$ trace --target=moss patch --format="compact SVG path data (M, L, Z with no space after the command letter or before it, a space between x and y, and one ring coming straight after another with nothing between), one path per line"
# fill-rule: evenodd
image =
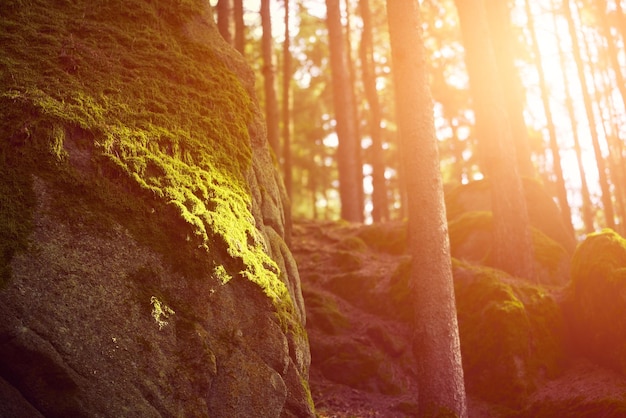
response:
M555 376L560 370L561 349L563 329L562 318L558 305L541 287L522 284L509 284L503 281L503 273L493 269L473 267L454 261L455 287L463 363L468 391L486 400L509 406L519 406L534 387L535 382L540 374Z
M470 262L487 266L493 266L491 251L493 243L492 236L493 216L491 212L485 211L471 211L463 214L449 222L449 232L451 252L454 257ZM542 270L538 273L544 277L540 281L553 284L564 282L570 257L563 247L536 228L532 228L532 236L537 267Z
M256 108L240 79L224 62L235 65L231 58L220 55L218 34L206 24L205 31L194 30L202 20L211 18L207 4L199 0L162 2L137 1L130 7L122 1L96 2L30 2L27 8L19 1L4 1L0 30L0 106L2 110L0 156L4 161L0 191L9 204L0 207L0 220L12 226L2 236L2 275L7 276L8 259L25 244L34 200L23 173L35 173L56 181L59 176L77 202L60 202L60 207L79 208L81 214L91 213L95 224L112 216L144 242L145 225L164 222L171 226L167 233L186 244L173 253L153 235L148 241L169 258L188 258L187 250L202 253L193 275L208 275L228 257L238 260L227 265L228 274L245 278L259 285L282 311L293 309L275 262L268 256L250 211L251 199L244 176L251 164L250 127L254 125ZM103 208L115 208L112 215L100 215ZM215 252L225 242L228 254ZM130 216L144 215L143 225L137 225L139 218Z
M626 292L626 240L609 228L597 233L590 234L574 253L572 264L572 278L567 302L568 314L577 344L587 354L600 363L626 374L626 326L623 320L626 315L626 302L623 297Z

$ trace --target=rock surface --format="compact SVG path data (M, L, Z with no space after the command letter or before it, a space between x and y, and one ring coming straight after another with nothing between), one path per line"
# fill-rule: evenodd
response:
M286 244L290 224L285 215L283 187L267 146L263 122L254 98L253 76L240 57L218 37L207 2L34 2L26 8L19 2L4 2L0 27L0 110L0 305L0 417L162 417L185 416L238 417L306 417L315 415L308 387L309 347L304 327L305 315L297 267Z

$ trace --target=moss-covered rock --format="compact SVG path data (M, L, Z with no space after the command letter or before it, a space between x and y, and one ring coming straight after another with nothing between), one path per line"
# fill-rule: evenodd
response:
M455 292L466 386L469 392L491 402L514 407L520 406L540 378L557 375L561 367L563 323L560 309L555 300L540 287L512 282L503 272L483 267L475 267L454 261Z
M609 366L626 374L626 325L623 319L626 315L626 240L615 232L609 229L603 231L591 234L581 243L574 254L572 264L572 276L567 299L567 312L577 347L601 364Z
M1 376L45 416L129 415L152 416L274 416L282 412L300 416L313 416L312 407L306 399L309 355L304 326L305 317L296 265L285 243L290 227L283 203L285 192L268 148L262 116L254 99L253 75L240 56L221 39L215 27L209 4L199 0L154 2L137 0L132 2L3 2L0 25L0 300L5 314L0 329ZM30 356L32 352L52 365L39 371L23 370ZM53 401L60 380L73 390L66 403Z
M493 220L492 213L488 211L465 212L449 222L449 234L452 257L474 264L489 266L493 266L491 251L493 244L492 232L493 226ZM570 255L563 247L539 230L532 227L532 238L534 246L536 279L540 283L550 285L565 285L569 279Z
M523 182L524 192L529 218L531 225L562 246L570 255L576 247L576 240L572 230L566 226L560 210L550 195L539 181L534 179L524 178ZM448 220L451 221L468 212L479 211L491 211L491 194L488 180L472 181L465 185L458 186L446 191L445 200Z

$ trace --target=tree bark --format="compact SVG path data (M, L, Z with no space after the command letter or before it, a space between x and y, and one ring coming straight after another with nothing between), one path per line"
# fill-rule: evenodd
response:
M339 190L341 205L341 215L342 219L353 222L363 222L362 186L362 169L356 156L360 153L360 141L355 130L355 117L352 95L350 91L350 79L347 69L347 55L345 51L345 43L341 21L339 0L326 0L327 12L327 23L329 36L330 58L333 91L333 101L336 124L336 131L338 138L337 160L339 175Z
M280 154L279 131L279 126L278 122L279 118L278 106L275 87L275 80L273 58L273 43L271 19L270 4L270 0L261 0L261 5L260 12L263 31L262 38L263 71L264 81L265 103L267 133L268 141L277 158Z
M493 221L493 261L495 266L516 276L535 281L534 264L534 253L530 225L521 178L517 170L510 126L505 107L499 74L490 38L485 8L483 0L455 0L457 7L465 49L465 59L470 81L470 87L474 101L474 106L482 165L491 186Z
M419 388L419 417L452 416L467 417L466 397L464 385L447 228L437 142L434 129L433 108L426 71L426 57L420 27L419 5L413 0L388 0L387 5L392 54L393 73L395 86L397 117L406 184L408 195L410 250L412 257L410 283L414 301L415 323L414 348L418 366L417 372Z

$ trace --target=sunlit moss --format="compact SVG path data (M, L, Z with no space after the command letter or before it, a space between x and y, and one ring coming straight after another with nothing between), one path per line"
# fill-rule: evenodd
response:
M241 276L259 285L283 313L293 309L276 264L267 254L249 208L252 203L245 176L251 165L250 127L255 124L257 109L234 67L240 64L220 48L219 34L201 21L212 17L206 3L199 0L137 1L130 7L122 1L96 2L24 2L7 0L3 4L3 17L0 21L0 106L2 110L0 155L3 178L0 188L3 201L11 202L0 207L0 220L11 228L2 228L2 275L8 276L8 264L14 252L24 247L34 201L29 196L28 178L16 179L29 172L60 181L76 194L76 202L56 202L62 208L83 213L98 213L105 208L117 211L113 215L102 214L101 223L110 215L127 227L142 242L149 243L186 269L181 259L192 260L194 251L201 251L215 263L195 262L193 274L209 276L214 266L223 264L214 247L218 241L227 244L227 255L240 262L227 264L228 274ZM154 218L142 225L136 217L154 215L169 228L167 234L181 237L188 243L174 254L173 247L160 241ZM71 141L87 154L86 168L76 169L66 163L73 158L67 142Z

